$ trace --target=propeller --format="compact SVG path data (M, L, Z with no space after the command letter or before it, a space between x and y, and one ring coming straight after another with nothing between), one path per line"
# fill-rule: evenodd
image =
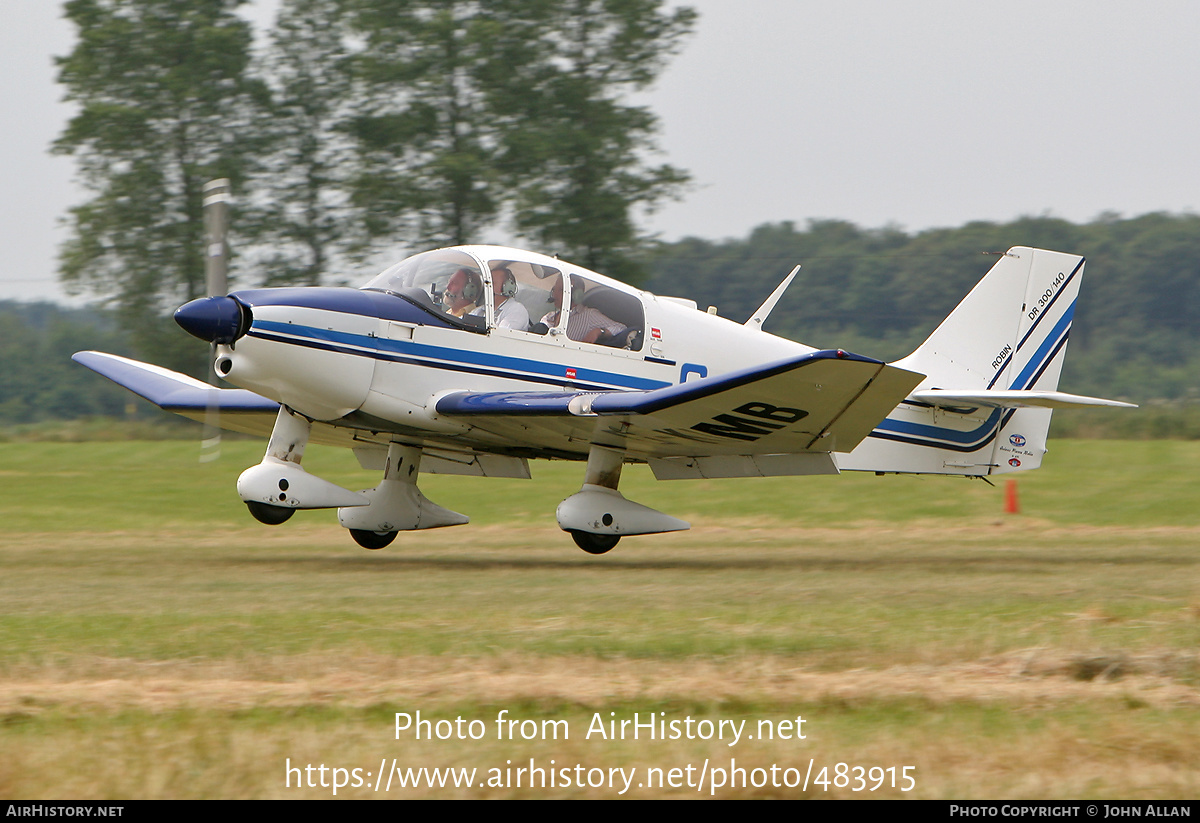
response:
M227 255L226 234L231 188L229 179L221 178L206 183L202 189L205 236L205 261L206 293L209 297L227 300ZM208 382L213 387L208 393L208 401L205 414L200 459L201 463L214 461L220 457L221 437L219 399L219 378L216 372L215 361L219 335L215 334L208 338L211 342L208 363Z

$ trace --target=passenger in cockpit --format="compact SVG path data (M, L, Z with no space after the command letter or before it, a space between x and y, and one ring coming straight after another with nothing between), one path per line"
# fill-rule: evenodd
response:
M529 314L523 305L515 299L518 289L516 278L510 269L502 265L493 265L491 272L494 302L494 319L496 327L527 331L529 327ZM484 306L480 306L471 313L481 317L485 312Z
M579 304L583 294L583 282L572 274L572 307L568 313L567 328L567 338L579 342L594 343L603 335L615 335L627 328L623 324L613 320L595 308ZM560 278L551 289L551 297L557 309L545 315L541 321L549 328L557 325L562 311L563 299L563 284Z

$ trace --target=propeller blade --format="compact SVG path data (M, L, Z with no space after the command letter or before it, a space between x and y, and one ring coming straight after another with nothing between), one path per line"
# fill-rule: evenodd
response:
M208 399L204 418L200 457L200 463L212 462L219 459L221 452L221 435L220 420L219 389L216 385L217 378L215 372L216 343L210 346L209 371L209 381L213 387L208 390Z
M208 297L224 297L227 291L227 260L226 231L229 203L231 199L230 180L222 178L207 182L202 188L205 231L205 261L206 289ZM215 368L218 341L213 335L208 363L208 381L213 388L209 393L209 401L206 408L200 458L201 463L216 461L220 456L221 435L219 401L219 380Z

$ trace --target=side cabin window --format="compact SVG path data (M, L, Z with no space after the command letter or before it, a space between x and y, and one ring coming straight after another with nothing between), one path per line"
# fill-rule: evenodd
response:
M569 307L556 313L554 318L560 325L565 323L565 331L568 338L574 341L640 352L643 342L645 321L642 303L637 297L582 276L573 274L569 278Z
M559 270L551 266L524 261L499 259L488 261L490 287L493 303L493 327L544 335L548 333L549 327L542 322L549 311L554 309L552 294L556 287L561 291L562 276Z
M451 325L475 331L485 331L486 284L477 262L469 254L451 249L442 249L412 256L390 267L367 283L363 288L393 294L419 306L427 311L450 321Z

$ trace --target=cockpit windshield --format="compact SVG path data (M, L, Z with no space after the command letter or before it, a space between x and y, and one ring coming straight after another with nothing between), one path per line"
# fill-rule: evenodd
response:
M364 289L386 291L402 294L408 289L419 289L430 295L436 302L440 302L447 284L455 273L461 270L477 279L481 278L478 263L467 253L453 249L440 249L411 256L388 268L364 285Z
M412 256L390 267L364 285L363 289L391 293L453 321L454 325L476 331L484 331L483 308L485 304L485 289L478 262L467 253L453 249L440 249Z

